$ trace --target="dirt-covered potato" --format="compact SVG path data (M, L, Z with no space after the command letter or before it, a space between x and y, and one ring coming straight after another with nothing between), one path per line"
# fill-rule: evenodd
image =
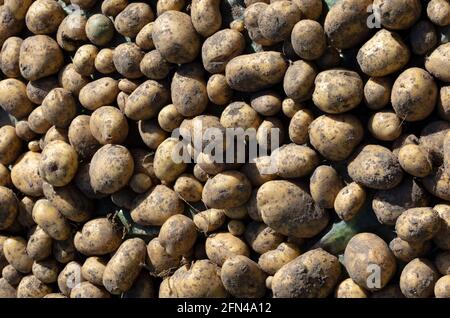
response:
M344 113L358 106L363 99L363 83L358 73L349 70L341 69L336 69L334 70L329 70L319 73L315 79L315 87L313 95L313 102L318 108L327 113L334 114Z
M31 81L37 80L44 77L55 74L60 70L63 65L63 56L62 51L54 39L45 35L36 35L26 38L23 42L20 48L19 61L20 71L23 77Z
M91 132L90 127L90 116L86 115L79 115L73 119L69 127L68 132L68 138L71 145L76 151L80 158L85 159L90 159L99 148L100 146L99 142L95 139Z
M84 281L77 285L73 287L70 293L70 298L94 298L98 299L103 298L110 298L110 294L102 287L97 286L89 282Z
M291 41L294 52L301 58L305 60L315 60L321 57L325 51L326 47L327 47L326 38L323 27L320 23L313 20L302 20L297 22L292 30L291 37Z
M426 20L422 20L415 25L411 30L409 35L411 48L413 53L417 55L425 55L431 52L435 47L438 42L438 38L436 30L433 24Z
M276 249L278 245L282 243L284 239L284 236L278 233L271 228L267 226L263 223L257 222L252 222L247 225L244 236L247 242L252 249L259 254L263 254L271 250Z
M438 97L438 102L437 107L439 116L443 119L448 120L450 119L450 86L444 86L440 88L440 93Z
M140 63L140 69L143 75L150 79L157 80L161 80L167 77L169 73L171 68L171 64L166 61L157 50L152 50L152 51L144 55Z
M177 256L186 255L191 250L194 245L197 238L197 232L196 227L193 221L189 218L185 216L180 214L176 214L168 218L161 227L158 237L160 243L162 247L166 250L169 255Z
M450 53L450 43L445 43L440 46L433 51L430 56L426 57L425 66L428 72L430 72L433 76L442 81L446 82L450 82L450 68L448 64L448 56Z
M23 238L19 237L8 237L3 243L3 253L5 258L11 266L12 266L18 271L25 274L31 272L33 261L31 257L27 253L27 242Z
M94 64L96 56L98 53L98 48L94 45L90 44L86 44L79 47L76 52L73 58L73 64L76 72L82 75L86 76L90 76L95 72L95 68Z
M402 147L398 154L398 160L403 170L408 173L416 177L425 177L429 175L432 171L432 164L431 159L429 153L425 149L418 145L413 144L409 144Z
M81 265L74 261L70 261L58 275L57 284L59 289L61 293L68 297L69 297L72 289L79 284L84 281L84 279L81 274Z
M274 298L325 298L331 293L338 280L341 273L341 268L337 258L321 249L314 249L296 258L279 269L274 276L272 282L272 290Z
M68 137L68 133L67 129L54 126L53 126L49 128L45 134L44 138L39 141L39 148L44 149L46 145L54 141L60 141L64 142L68 144L69 142Z
M69 238L71 233L71 229L70 225L67 220L48 200L44 199L40 199L34 205L32 214L33 216L33 220L51 237L56 240L65 240Z
M158 238L153 238L149 243L147 247L147 259L146 263L150 268L150 272L155 275L159 277L164 277L174 269L178 268L180 266L181 256L173 256L168 254L164 248L160 243Z
M329 209L334 207L334 203L337 196L340 191L343 187L343 184L338 174L335 169L330 166L323 165L316 168L310 179L310 192L313 199L318 206L322 208Z
M344 0L336 3L330 10L326 16L324 23L325 32L331 44L338 49L347 49L355 47L366 39L370 34L370 29L368 24L370 12L369 12L368 7L372 5L373 0Z
M398 237L396 237L389 243L389 247L392 252L396 258L403 262L407 263L418 257L422 256L429 251L430 247L430 241L418 242L408 242Z
M300 250L294 244L288 243L280 243L276 249L270 250L264 253L259 257L258 264L262 270L270 275L274 275L281 267L298 257L300 254Z
M137 33L135 41L136 43L142 50L151 50L155 48L152 37L152 33L153 27L154 22L151 22L147 24ZM159 0L158 3L160 2Z
M281 110L282 106L282 101L279 95L274 91L268 90L266 91L262 91L252 95L251 97L250 104L253 109L261 115L266 116L272 116L276 114Z
M51 90L59 86L57 76L50 76L34 81L29 81L26 88L26 94L29 100L33 103L37 104L41 104L44 99Z
M315 119L309 126L309 139L312 145L321 155L330 160L335 161L340 161L348 158L356 147L363 139L364 131L360 121L354 115L324 115Z
M180 126L181 123L184 119L184 117L178 112L174 104L170 104L162 108L158 114L158 123L161 128L167 132L171 132Z
M108 44L112 39L114 35L114 25L112 21L107 16L100 14L93 14L87 21L85 27L86 35L90 42L96 45L100 46L104 46Z
M422 10L421 0L396 0L392 1L382 0L375 0L373 3L373 11L379 14L380 22L385 28L395 30L401 30L410 28L420 18Z
M10 78L0 81L0 107L5 111L13 116L17 118L22 118L26 116L33 110L33 106L31 102L28 98L26 92L26 85L19 80Z
M17 189L22 193L29 196L34 197L39 197L43 195L42 188L42 179L39 175L39 167L42 155L39 153L30 151L20 156L13 166L11 172L11 178L12 182Z
M59 26L57 31L56 38L59 46L65 50L70 52L74 51L86 41L88 40L85 30L85 26L87 21L87 17L79 13L77 14L70 14L66 16Z
M140 120L138 123L139 134L146 146L155 151L161 143L165 141L168 137L167 132L162 129L155 120Z
M350 278L348 278L343 281L336 287L335 294L335 298L368 298L369 294L367 291L357 284Z
M189 174L183 174L178 177L174 185L173 189L180 197L189 202L196 202L200 201L202 196L203 186L193 175Z
M95 256L93 256L86 259L86 260L82 266L81 270L81 274L84 279L92 284L99 286L103 286L103 274L106 267L107 262L102 258Z
M317 75L316 70L313 64L307 61L300 60L294 62L288 67L284 76L283 87L285 92L288 97L296 101L303 101L311 98L314 90L314 81Z
M223 111L220 118L220 123L223 127L228 128L242 128L245 130L251 128L257 129L261 123L261 119L257 112L249 105L244 102L233 102L226 107Z
M114 22L115 28L117 32L126 37L135 38L139 31L146 25L154 20L154 15L151 7L146 3L141 2L139 3L131 3L125 8L115 17Z
M18 271L12 266L11 265L7 265L6 268L5 266L1 272L3 280L4 279L12 286L17 286L20 282L24 275Z
M391 189L397 186L402 180L403 176L403 172L396 156L387 148L377 145L368 145L363 147L356 157L350 162L347 168L349 176L356 182L361 184L369 188L383 190Z
M42 102L42 113L46 121L52 125L63 128L67 128L72 120L76 116L77 108L76 102L73 93L65 88L55 88L51 90Z
M147 80L136 88L127 98L125 106L125 115L132 120L143 120L150 119L157 117L159 110L170 102L170 93L165 85L162 84L153 80Z
M207 257L214 263L220 266L229 258L233 256L239 255L243 255L248 257L250 255L250 251L247 245L239 238L229 233L217 233L209 236L206 241L205 245Z
M90 122L89 126L93 137L102 145L109 144L121 144L126 138L128 134L128 124L126 119L122 112L118 108L110 106L103 106L96 109L92 114L90 118Z
M391 99L392 105L398 117L406 121L419 121L424 119L430 115L436 104L438 91L437 90L437 86L432 76L424 70L420 68L410 68L400 74L393 85Z
M15 130L17 136L21 139L25 141L31 141L36 137L36 133L32 130L31 129L29 124L27 120L21 120L16 123Z
M299 7L294 2L283 0L279 1L273 2L262 11L258 18L258 23L259 29L263 37L271 41L280 42L287 38L290 34L294 26L301 18L301 13Z
M311 173L319 164L319 158L316 152L312 149L308 147L291 143L281 147L272 152L271 157L272 164L274 164L276 168L276 174L283 178L298 178L303 177Z
M374 291L379 290L386 286L395 273L396 269L396 262L395 257L387 245L381 238L374 234L370 233L361 233L354 236L349 242L345 250L344 258L344 262L347 272L354 282L368 290ZM374 273L377 277L377 279L374 278Z
M90 78L82 75L76 72L73 64L68 64L62 68L62 69L59 73L58 81L60 86L70 91L73 95L78 97L81 90L84 86L90 82Z
M251 192L251 185L247 177L239 171L228 171L220 173L207 181L203 189L202 200L209 208L230 208L237 207L245 203L250 198Z
M397 219L395 228L398 236L405 241L414 243L417 242L423 242L432 238L439 230L441 226L441 220L438 213L431 208L427 208L412 208L402 213Z
M157 178L164 181L168 182L172 182L176 180L185 170L187 168L187 164L183 160L179 160L179 156L180 146L181 145L179 140L174 138L168 138L159 145L155 153L154 162L154 171ZM173 159L178 159L176 161Z
M364 87L364 101L366 106L371 109L375 110L379 110L383 108L389 104L391 96L392 82L389 77L370 77Z
M0 162L0 186L3 187L7 187L11 185L12 183L9 169L2 164Z
M425 259L417 258L410 262L406 265L401 273L400 280L400 287L403 294L405 296L408 298L427 298L433 296L434 289L436 281L438 280L439 276L433 264L429 261Z
M321 0L294 0L293 3L295 3L300 10L303 19L304 18L314 20L318 20L322 13L323 5Z
M116 69L119 73L127 78L132 79L140 78L143 75L140 70L140 62L144 56L144 52L135 44L130 42L131 43L123 43L118 46L114 49L113 58L113 62Z
M104 74L110 74L115 72L116 70L113 60L114 52L114 50L108 48L104 48L99 51L95 58L94 65L96 70L101 73Z
M425 149L431 156L432 161L434 166L440 166L443 161L443 151L444 147L443 146L445 137L448 131L450 131L450 124L446 121L432 121L424 127L420 134L419 145Z
M159 291L159 298L222 298L227 297L227 292L222 283L220 276L221 271L219 267L208 260L199 260L190 265L185 265L181 267L171 276L167 278L161 283Z
M265 2L255 2L247 6L244 12L244 25L248 32L249 36L252 41L261 45L268 46L275 44L275 42L264 37L261 32L259 25L259 18L267 7L269 6L269 1Z
M125 147L118 145L105 145L98 150L93 157L89 169L89 173L91 180L91 184L94 191L106 194L111 194L118 191L127 184L132 176L134 168L134 164L133 159L129 151Z
M3 73L8 77L20 77L19 61L19 57L20 47L23 41L20 37L9 37L3 44L1 48L0 57L0 68Z
M384 141L392 141L396 139L401 135L402 131L402 124L400 118L392 111L379 111L372 115L368 123L368 129L370 132L376 139Z
M34 275L30 275L23 278L19 284L17 288L17 298L41 298L48 294L52 292L52 288L41 281Z
M128 4L128 0L104 0L101 5L101 10L104 15L109 16L115 17L122 11L123 11Z
M112 294L120 294L130 289L140 272L141 268L145 261L146 250L146 246L143 240L138 238L132 238L123 242L114 255L107 264L103 274L103 284L108 292Z
M447 275L442 277L438 280L437 281L434 288L434 293L436 298L450 298L450 275Z
M237 31L229 29L225 29L215 33L206 39L202 47L202 60L204 68L210 73L216 74L224 72L227 64L230 60L239 55L244 51L245 45L245 40L243 34Z
M245 92L256 92L276 84L282 81L288 66L287 62L281 53L273 51L266 51L257 53L241 55L230 60L226 66L225 73L227 81L230 87L235 90Z
M193 27L194 27L197 33L206 38L212 35L218 31L221 27L222 23L222 18L220 10L221 0L193 0L191 5L190 12Z
M300 186L292 182L291 181L271 181L267 182L260 187L257 193L257 207L261 214L264 222L270 227L283 235L301 238L308 238L316 235L328 225L329 218L328 213L320 207L316 206L311 196Z
M79 99L82 106L88 109L93 111L102 106L110 105L114 103L119 92L118 85L117 81L109 77L104 77L97 80L87 84L80 90L79 95Z
M116 251L122 241L122 236L120 230L116 228L112 222L106 218L97 218L89 221L85 223L81 231L77 232L74 239L74 243L76 250L85 255L89 256L94 255L98 256L108 254Z
M247 163L241 168L241 172L245 174L253 186L257 187L269 181L276 179L277 177L275 169L273 169L277 167L272 166L271 156L261 156L256 158L251 162Z
M200 51L201 44L200 39L192 23L190 16L185 13L171 10L169 10L159 15L153 25L152 36L153 42L156 48L165 59L170 63L181 64L192 62L196 57Z
M449 237L450 229L450 209L449 205L445 204L439 204L434 206L433 210L437 212L441 220L441 226L438 232L434 235L433 240L435 244L440 248L444 250L450 250L450 235Z
M26 252L33 260L38 261L43 260L50 256L52 252L52 240L51 236L46 233L40 226L36 226L31 234L27 243Z
M450 25L450 4L445 0L432 0L428 2L427 11L427 15L430 20L435 24L439 26L445 26Z
M358 214L363 206L366 199L366 193L363 187L356 183L352 182L344 187L338 192L336 196L333 204L335 211L340 218L345 221L349 221Z
M59 265L56 260L52 259L45 259L47 260L37 261L33 262L32 271L33 275L37 278L42 282L46 284L50 284L56 282L58 277L59 271Z
M35 34L49 34L53 33L57 31L58 27L65 17L64 11L58 2L53 0L38 0L33 2L26 13L25 20L28 30Z
M19 157L22 146L22 142L16 134L14 127L9 125L5 125L2 127L0 127L0 163L6 166L11 164Z
M4 277L0 278L0 298L16 298L17 296L16 288L10 284L8 282Z

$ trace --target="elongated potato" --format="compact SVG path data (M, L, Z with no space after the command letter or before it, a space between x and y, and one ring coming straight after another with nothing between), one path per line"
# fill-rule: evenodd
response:
M15 79L5 79L0 82L0 107L7 112L13 116L18 118L22 118L28 115L33 109L32 103L28 98L26 92L26 85L19 80Z
M177 256L180 255L185 255L191 250L194 245L197 238L197 231L194 222L189 218L181 214L177 214L172 216L167 219L161 227L158 237L160 243L165 249L169 255Z
M343 187L342 181L341 181L339 176L335 169L329 166L318 166L314 171L311 177L309 186L311 195L314 201L319 207L327 209L333 208L335 200L338 194Z
M35 204L33 208L33 220L51 237L56 240L65 240L69 238L71 233L71 229L69 223L64 217L48 200L44 199L39 199Z
M27 253L33 260L38 261L43 260L50 256L52 252L52 239L50 235L49 235L38 225L31 234L27 244L26 251Z
M14 165L11 171L11 178L12 182L17 189L24 194L34 197L39 197L43 195L42 188L42 184L43 180L39 175L39 165L42 157L40 153L30 151L20 156Z
M303 101L308 99L312 96L314 89L314 81L316 77L317 73L315 68L313 64L307 61L299 60L291 64L287 69L284 77L283 86L285 92L288 97L296 101Z
M210 36L217 32L220 28L222 23L222 18L220 10L220 0L193 0L191 6L191 10L190 12L192 24L196 31L205 38Z
M18 213L18 201L13 191L8 188L1 186L0 189L0 229L3 230L9 228L13 224Z
M281 147L272 152L271 157L272 164L274 164L276 168L276 174L283 178L301 178L311 173L319 164L319 158L316 152L312 149L306 146L303 146L291 143Z
M19 58L20 47L23 41L20 37L9 37L3 44L1 48L0 63L0 68L4 74L8 77L20 77Z
M5 258L8 262L11 265L18 271L25 274L31 272L32 265L33 261L27 253L26 246L27 248L27 242L23 238L17 237L8 237L3 243L3 253Z
M342 220L346 221L350 220L358 214L363 206L366 199L366 192L363 187L356 183L352 182L346 186L341 189L337 194L335 198L333 206L337 214Z
M207 257L214 263L220 266L229 258L233 256L239 255L243 255L248 257L250 255L250 251L248 247L240 238L236 237L229 233L217 233L209 236L206 241L205 246Z
M100 107L112 104L115 100L119 92L118 85L117 81L109 77L103 77L84 86L80 91L79 96L80 102L85 108L93 111Z
M23 278L19 284L17 288L17 298L42 298L46 295L52 292L51 287L47 285L40 281L35 275L30 275Z
M162 143L161 143L156 151L154 161L154 170L155 174L158 179L163 180L169 182L175 181L178 176L182 174L185 170L187 165L179 156L180 146L182 146L178 140L174 138L168 138Z
M160 109L169 103L170 95L166 87L158 82L152 80L148 80L137 87L129 96L126 101L125 108L125 115L129 118L135 120L144 120L153 118L157 116Z

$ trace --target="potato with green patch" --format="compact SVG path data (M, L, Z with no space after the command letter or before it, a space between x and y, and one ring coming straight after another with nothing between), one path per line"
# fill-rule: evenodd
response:
M114 23L107 16L100 14L94 14L87 20L85 28L87 37L89 41L96 45L101 46L105 46L111 41L114 36Z

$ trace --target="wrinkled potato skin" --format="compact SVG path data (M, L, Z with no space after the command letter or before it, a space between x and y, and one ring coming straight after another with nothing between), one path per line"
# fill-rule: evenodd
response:
M146 248L144 241L138 238L133 238L123 242L114 255L107 264L103 274L103 284L110 294L120 294L130 289L133 283L140 273L141 267L145 260Z
M304 101L311 98L314 90L314 81L317 75L316 69L313 64L307 61L300 60L292 63L287 69L284 78L283 85L284 91L288 97L298 102Z
M440 80L449 83L450 81L450 68L448 65L448 57L450 53L450 43L446 43L441 45L432 52L430 56L426 58L425 64L425 68L435 77Z
M288 243L281 243L276 249L270 250L264 253L259 257L258 264L262 270L269 274L269 275L273 275L282 267L299 256L300 256L300 250L294 244Z
M400 279L400 287L402 292L405 297L410 298L428 298L433 296L434 288L435 284L439 277L437 272L435 268L432 263L425 259L417 258L407 264L404 268L401 274Z
M396 271L396 263L395 258L388 246L383 240L374 234L370 233L361 233L354 236L349 242L345 250L344 259L345 266L350 277L356 283L366 289L373 291L381 289L386 286ZM380 270L380 279L379 286L370 286L369 281L370 282L369 276L372 272L368 269L371 264L379 266Z
M52 292L51 287L41 282L35 275L30 275L23 278L19 284L17 288L17 298L42 298L46 295Z
M10 79L12 78L0 81L0 107L7 112L13 116L17 118L22 118L28 115L33 109L33 105L27 97L26 90L26 85L22 82L16 79Z
M283 78L287 68L287 62L279 52L269 51L264 52L242 55L236 57L229 61L225 69L225 73L228 84L233 89L243 92L255 92L267 88L280 82Z
M291 236L301 238L307 238L315 236L328 224L329 218L328 213L314 204L312 197L298 185L292 182L291 181L271 181L267 182L260 187L257 193L257 207L260 212L265 223L277 232L287 236Z
M191 4L191 10L190 14L191 16L192 24L197 32L205 38L210 36L217 32L220 28L222 23L222 19L220 9L220 0L193 0Z
M34 205L32 214L33 216L33 220L51 237L56 240L65 240L69 238L71 233L71 229L69 223L64 217L48 200L44 199L40 199Z
M333 208L336 197L341 189L343 188L343 185L338 174L335 169L329 166L318 166L315 170L311 177L310 182L310 192L313 199L318 206L322 208L329 209Z
M33 261L28 255L26 250L27 242L23 238L17 237L10 237L4 241L3 246L3 253L5 258L8 262L11 265L18 271L24 274L31 272L32 265Z
M51 236L46 233L40 226L36 226L29 239L27 244L26 251L29 257L36 261L44 260L51 255L52 251L52 240Z
M99 218L91 220L84 224L82 230L76 233L74 241L75 247L79 252L87 256L97 256L104 255L115 252L122 242L122 237L120 232L108 218Z
M186 14L178 11L169 10L158 16L153 25L152 36L153 42L156 48L169 63L182 64L192 62L199 53L201 44L199 37L195 30L190 17Z
M32 152L28 152L18 158L11 171L11 178L12 182L17 189L22 193L29 196L34 197L39 197L43 195L42 188L42 184L43 180L39 175L39 164L42 157L40 153Z
M326 298L332 291L337 282L341 272L340 264L337 258L321 249L314 249L296 258L282 267L277 272L274 276L272 282L272 290L274 298Z
M158 111L169 103L170 99L170 92L168 91L167 87L153 80L147 80L136 88L128 97L125 104L125 115L132 120L142 120L151 119L157 117Z
M0 163L6 166L11 164L19 157L22 146L22 142L16 134L14 127L9 125L6 125L0 128Z
M347 279L341 282L337 287L335 291L335 298L368 298L368 292L354 282L351 278L347 278Z
M240 238L236 237L229 233L219 233L210 235L207 239L205 245L206 253L209 260L218 265L222 266L225 261L229 258L233 256L239 255L248 256L250 255L250 251L248 247Z
M432 172L432 163L429 154L421 147L417 145L411 144L410 145L406 145L401 148L398 154L398 160L404 171L416 177L425 177Z
M175 256L181 255L185 255L191 250L194 245L197 238L197 231L194 222L189 218L181 214L177 214L167 219L161 227L158 237L160 243L162 247L164 247L168 254Z
M366 199L366 193L363 187L354 182L352 182L346 186L341 189L337 194L334 201L333 206L337 214L342 220L346 221L350 220L358 214L363 206Z

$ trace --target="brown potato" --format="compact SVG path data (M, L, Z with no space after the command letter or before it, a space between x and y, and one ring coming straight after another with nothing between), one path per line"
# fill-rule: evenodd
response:
M130 180L129 185L132 190L136 193L140 194L144 193L151 188L152 184L152 181L150 177L146 174L142 173L140 173L133 175L133 176Z
M352 182L341 189L337 194L334 201L333 206L337 215L344 221L348 221L355 217L361 210L363 206L366 199L366 192L363 187L356 183Z
M5 111L13 116L17 118L22 118L26 116L33 110L33 106L31 102L28 98L26 92L26 87L24 83L16 79L5 79L0 82L0 107Z
M450 50L450 43L446 43L441 45L432 52L431 55L426 58L425 63L425 67L433 76L442 81L446 82L450 82L450 68L448 64L448 57Z
M140 30L147 24L154 20L154 15L151 7L146 3L139 2L141 3L131 3L124 8L114 19L114 24L117 32L126 37L135 38Z
M74 240L75 248L81 253L88 256L97 255L95 256L104 255L115 252L122 242L122 237L121 233L109 219L105 218L99 218L97 219L93 219L84 224L82 230L76 233Z
M450 86L444 86L440 88L440 93L438 97L438 102L437 106L439 115L442 119L449 120L450 118Z
M232 220L227 223L227 229L229 232L231 234L235 236L240 236L243 234L244 234L246 228L244 223L242 221L236 220Z
M407 264L404 268L401 274L400 279L400 287L403 294L405 296L408 298L427 298L433 296L434 288L437 281L439 277L437 272L435 268L432 263L425 259L417 258Z
M440 0L432 0L428 2L427 11L427 15L430 20L435 24L439 26L446 26L450 24L450 5L448 1Z
M22 146L22 142L16 134L14 127L9 125L5 125L2 127L0 127L0 163L5 166L13 163L17 159L20 154Z
M50 284L56 282L58 277L59 271L59 264L53 259L45 259L47 260L40 261L36 261L33 263L32 270L33 275L37 278L42 282L46 284Z
M142 120L151 119L157 117L159 110L170 102L170 93L165 85L159 83L153 80L147 80L135 89L129 96L126 101L125 108L125 115L132 120Z
M208 259L217 265L222 266L227 259L234 256L239 255L248 256L250 255L250 251L247 245L239 238L229 233L216 233L218 234L213 234L208 237L205 244L206 252Z
M16 18L12 10L8 6L2 5L0 8L0 44L2 45L7 38L11 36L18 35L24 27L24 20Z
M434 166L438 166L442 165L443 159L444 140L447 133L450 129L450 124L446 121L432 121L424 127L421 133L419 141L419 145L425 149L430 155Z
M307 61L300 60L292 63L287 69L285 74L284 79L283 85L284 91L288 97L298 102L304 101L311 98L314 90L314 81L316 77L317 73L313 64Z
M402 131L402 123L399 117L392 111L379 111L372 115L369 121L368 125L368 129L375 138L379 140L386 141L392 141L396 139L401 135Z
M59 26L57 31L56 38L59 46L65 50L70 52L74 51L86 41L88 40L85 30L85 26L87 22L87 17L81 14L70 14L66 16Z
M152 278L149 274L147 270L142 270L138 277L131 288L121 296L124 298L155 298L155 287Z
M275 44L274 41L267 39L262 35L258 22L259 22L259 18L267 7L269 6L269 1L259 2L260 1L248 4L244 12L244 25L248 32L250 39L254 42L261 45L268 46Z
M183 174L178 177L174 185L173 189L180 197L189 202L197 202L201 200L202 196L203 186L200 182L196 180L194 176L190 174Z
M0 186L5 187L12 185L12 183L9 169L4 166L4 165L0 163Z
M113 60L114 54L114 50L107 48L105 48L100 50L96 56L94 63L95 69L99 72L103 74L110 74L115 72L116 70Z
M159 145L155 153L154 162L154 172L157 178L163 181L172 182L176 180L187 168L187 164L182 160L178 162L179 160L175 161L174 158L178 157L178 153L180 145L181 145L179 140L174 138L168 138ZM176 159L182 159L181 157Z
M33 261L27 253L26 246L27 242L23 238L19 237L9 237L4 241L3 246L3 253L5 258L8 262L11 265L18 271L25 274L31 272L32 265Z
M330 209L334 207L334 203L337 196L340 191L344 186L337 171L333 167L329 166L322 165L317 167L314 171L310 179L309 189L310 189L311 196L316 204L318 206L325 209Z
M95 14L88 18L86 23L85 28L86 35L90 42L96 45L101 46L105 46L111 41L114 36L114 25L112 21L106 16L101 14Z
M56 76L47 77L34 81L29 81L26 88L26 93L29 100L33 103L37 104L41 104L44 99L51 90L59 86L58 84L58 80Z
M30 275L23 278L19 284L17 288L17 298L42 298L46 295L52 292L52 288L40 281L35 275Z
M29 124L27 120L21 120L16 123L15 131L17 136L21 139L25 141L30 141L36 137L36 135L34 131L32 130L31 129Z
M241 128L245 130L251 128L257 129L261 123L261 119L257 112L249 105L244 102L233 102L226 107L223 111L220 118L220 123L223 127L228 128Z
M291 143L291 144L284 145L272 152L271 157L271 164L275 166L277 175L283 178L300 178L309 175L319 164L319 158L316 152L312 149L306 146L303 146Z
M145 54L140 63L140 69L143 75L144 75L150 79L157 80L161 80L167 77L169 73L171 68L171 64L166 61L157 50L154 50L146 54Z
M46 120L52 125L62 128L67 128L72 120L76 115L77 107L75 99L72 93L68 90L64 88L56 88L51 90L45 98L42 103L42 112Z
M67 129L63 128L59 128L55 126L50 127L45 134L44 138L39 141L39 145L41 149L45 148L45 146L53 141L57 141L56 140L64 142L68 144L69 142L68 137L68 133Z
M20 47L23 41L20 37L9 37L3 44L0 54L0 68L3 73L8 77L20 77L19 60L19 55Z
M49 130L52 125L45 117L44 113L44 109L42 106L38 106L31 112L28 118L28 122L32 131L38 134L44 134Z
M90 76L95 72L95 68L94 64L96 56L98 53L98 48L94 45L90 44L86 44L79 47L76 52L73 58L73 64L76 72L82 75L86 76Z
M260 114L264 116L272 116L276 114L281 110L282 106L282 102L280 96L274 91L262 91L252 95L250 103L251 107L257 111Z
M269 40L276 42L282 41L288 37L294 26L301 18L301 13L299 7L295 3L288 1L282 0L280 1L273 2L262 11L258 18L258 23L259 29L263 37Z
M96 4L97 0L70 0L71 4L77 5L78 6L82 9L88 9L92 7Z
M51 236L46 233L38 224L31 234L27 243L26 252L33 260L38 261L43 260L50 256L52 252L52 240Z
M327 45L326 38L323 27L320 23L313 20L303 20L298 22L297 22L292 30L291 37L291 41L293 49L297 55L301 58L305 60L315 60L321 57L325 51Z
M361 233L356 235L349 241L345 250L344 261L347 272L354 282L366 289L372 291L380 290L387 285L394 274L396 270L396 263L395 258L388 246L381 238L374 234L370 233Z
M102 258L95 256L86 259L81 269L81 274L84 279L92 284L99 286L103 286L103 274L106 267L107 262Z
M438 253L435 259L434 263L436 267L440 274L445 275L450 275L450 251L444 251L439 253Z
M109 16L115 17L128 6L128 0L104 0L101 5L101 10L104 15Z
M181 256L173 256L168 254L164 248L160 243L158 238L153 238L149 243L147 247L147 253L148 257L147 260L147 264L150 268L150 272L155 275L159 277L164 277L173 270L180 266Z
M398 217L395 228L398 236L402 239L408 242L423 242L430 239L439 231L441 224L441 220L437 212L430 208L413 208L404 212Z
M59 140L55 140L46 145L43 151L39 167L39 174L42 179L54 186L66 186L74 177L78 168L78 156L74 149L68 144Z
M321 0L294 0L293 2L297 5L300 10L302 17L307 18L305 19L317 20L321 15L323 7L322 2Z
M335 291L335 298L368 298L368 292L354 282L351 278L347 278L338 285Z
M158 238L161 245L167 252L170 255L176 256L181 255L185 255L191 250L194 245L197 238L197 233L195 225L193 221L189 218L185 216L180 214L176 214L168 218L161 227Z
M58 27L65 17L64 11L60 5L55 1L53 0L35 0L28 9L26 13L25 20L28 30L35 34L49 34L53 33L57 31Z
M136 44L143 50L152 50L155 48L152 37L152 33L154 22L149 22L151 23L146 24L138 33L135 40ZM159 2L161 2L162 1L158 1L157 6Z
M259 186L269 181L273 180L277 178L276 171L272 165L271 156L260 156L255 158L253 162L245 163L241 170L247 177L253 186Z
M398 159L401 166L404 171L416 177L425 177L432 172L432 164L430 156L428 152L423 148L417 145L413 144L409 144L402 147L398 154Z
M279 118L275 117L266 117L261 123L258 128L256 134L256 140L260 148L260 149L271 150L276 149L279 145L283 143L284 139L284 127L282 122Z
M5 278L0 278L0 298L16 298L16 293L17 295L16 289L11 285L8 282Z
M82 75L76 72L73 64L69 64L64 66L59 73L59 85L71 92L73 95L78 97L81 90L84 86L90 82L90 78Z
M199 34L206 38L212 35L218 31L221 27L222 23L222 18L220 10L220 0L193 0L191 5L191 9L190 13L192 22L192 24L197 32Z
M42 188L42 179L39 175L39 165L42 157L40 153L32 152L27 152L18 158L11 171L11 178L12 182L17 189L22 193L29 196L34 197L39 197L43 195Z
M450 275L448 275L441 277L436 283L434 289L434 293L436 298L450 298Z
M152 150L156 150L160 144L168 138L167 132L162 129L155 120L140 120L138 123L139 134L141 137L143 142Z

